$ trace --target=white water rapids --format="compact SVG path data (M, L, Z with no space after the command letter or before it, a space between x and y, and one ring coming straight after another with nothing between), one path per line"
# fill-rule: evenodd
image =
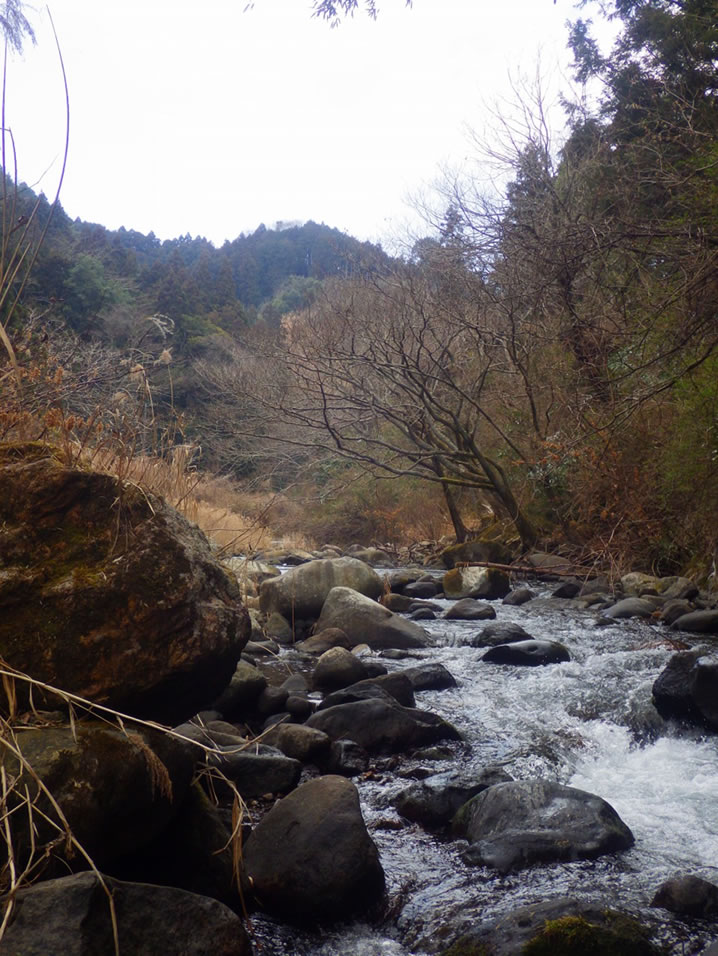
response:
M463 932L525 904L574 895L637 915L675 955L697 952L718 934L718 925L679 922L666 911L647 907L657 887L670 876L692 873L718 884L718 735L706 736L662 722L651 704L651 685L675 651L663 626L623 620L607 627L595 627L596 612L578 610L569 602L539 599L517 608L493 602L499 620L520 623L534 638L559 640L571 651L570 663L532 668L490 665L479 661L484 651L460 645L462 639L481 630L485 622L421 621L438 645L411 657L444 663L459 683L456 689L417 693L417 706L440 713L463 733L464 745L452 744L444 759L378 760L375 779L358 782L365 819L378 846L387 879L391 915L380 925L357 924L306 934L259 919L257 930L263 956L403 956L440 951ZM502 876L489 868L465 866L458 854L463 843L431 834L415 824L405 824L392 807L392 796L424 771L477 770L498 763L516 779L542 776L597 794L609 802L634 833L634 848L592 861L539 865ZM384 661L392 671L419 661Z

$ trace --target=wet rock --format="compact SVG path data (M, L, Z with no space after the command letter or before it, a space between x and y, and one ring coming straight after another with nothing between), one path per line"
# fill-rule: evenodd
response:
M473 598L465 598L458 601L443 614L444 618L450 620L491 620L496 618L496 612L492 606L484 602L479 601Z
M267 716L281 712L285 709L285 705L289 695L287 691L281 687L274 686L270 685L265 688L260 695L257 701L256 706L257 713L263 716Z
M459 567L447 572L443 577L442 582L444 594L449 599L457 599L469 597L493 600L505 597L510 592L510 584L508 574L493 568Z
M486 647L493 647L499 645L535 639L518 624L510 622L497 622L485 626L480 633L471 639L470 645L477 648Z
M565 646L558 642L532 640L528 641L520 641L491 647L482 657L481 661L486 663L503 664L522 666L542 666L566 662L571 660L570 654Z
M494 784L510 781L512 779L502 768L488 767L476 775L454 772L433 775L400 791L394 799L393 803L398 812L407 819L429 827L441 827L449 824L459 809L470 799Z
M331 742L330 754L326 767L328 772L349 777L356 776L363 773L367 770L369 759L367 752L353 740L340 739Z
M699 918L710 920L718 920L718 886L694 875L686 875L665 881L658 889L651 902L651 906L663 908L683 917Z
M140 956L175 953L185 956L205 956L210 939L213 956L251 956L252 948L241 920L226 906L216 900L177 888L119 881L106 877L105 882L113 900L122 952ZM96 873L88 872L44 882L18 892L13 918L3 938L2 951L23 956L57 953L81 956L88 954L110 954L115 952L112 922L107 893Z
M39 443L5 445L0 452L0 612L0 656L17 669L47 683L127 713L174 724L189 717L226 687L251 630L248 613L240 602L236 578L217 562L203 533L162 500L110 475L63 466L58 450ZM28 705L27 684L16 682L20 706ZM42 694L36 689L33 701L40 703ZM0 689L0 707L6 694Z
M548 781L539 779L497 784L472 799L459 810L453 822L454 833L469 840L471 845L465 856L468 862L491 866L505 872L539 862L562 861L592 858L631 847L634 841L631 831L607 802L594 794Z
M330 592L323 606L317 626L317 630L327 627L341 627L346 633L352 646L363 643L368 644L372 649L397 648L403 649L428 647L431 642L428 634L418 625L394 614L376 602L348 588L336 587Z
M502 603L511 606L519 606L529 602L536 597L536 593L530 589L525 587L523 588L518 588L511 591L503 599Z
M694 608L690 601L682 599L670 600L663 606L657 618L663 623L667 625L673 624L678 618L691 612Z
M263 582L260 588L260 608L265 614L278 613L288 620L293 618L314 619L318 617L327 596L334 586L348 587L371 598L378 598L382 592L382 581L378 574L363 561L353 557L314 560L288 571L280 577Z
M560 898L517 908L506 916L482 926L476 931L458 938L441 956L515 956L520 953L526 956L635 956L660 956L662 949L652 943L650 931L631 916L610 909L602 902L581 901L569 898Z
M654 683L652 690L654 704L659 713L666 719L673 718L718 730L718 657L707 655L701 649L679 653L673 656Z
M696 610L678 617L671 625L672 629L695 633L718 634L718 608L710 610Z
M429 620L434 620L437 616L435 611L428 607L424 606L411 610L408 616L410 620L414 621Z
M576 581L569 580L562 583L552 592L551 597L556 598L571 599L577 596L581 590L581 585Z
M333 740L352 739L368 752L398 752L444 739L459 739L459 734L451 725L431 713L403 707L382 699L368 699L339 705L317 712L307 721L307 725L322 730Z
M335 647L323 653L316 664L312 677L314 687L325 690L331 690L348 686L364 679L368 676L366 666L360 659L345 648Z
M326 696L319 706L318 710L323 710L333 706L358 700L377 698L385 699L387 695L401 705L412 708L415 704L412 681L403 672L395 672L368 679L359 681Z
M396 613L404 613L408 612L415 599L399 593L392 592L381 596L380 603L389 610Z
M405 585L402 591L403 595L413 598L425 599L429 599L436 596L440 589L439 585L434 579L429 580L419 580Z
M386 575L385 579L391 591L397 593L401 594L405 586L416 581L422 576L422 572L418 570L400 569L402 570L393 571Z
M362 817L356 787L343 777L332 775L311 780L275 805L258 824L247 841L243 855L246 884L258 906L272 913L300 922L332 921L361 913L384 892L384 876L377 850L368 833Z
M414 691L447 689L458 686L456 680L446 667L437 661L403 669L400 673L409 679Z

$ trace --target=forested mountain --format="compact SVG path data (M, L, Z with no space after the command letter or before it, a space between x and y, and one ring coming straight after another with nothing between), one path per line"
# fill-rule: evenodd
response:
M216 248L205 238L186 236L166 241L125 228L112 231L100 225L70 219L59 205L55 208L25 293L25 309L37 309L65 322L76 333L118 345L128 344L128 314L159 314L169 317L176 326L172 344L182 354L202 348L204 338L218 332L234 333L259 319L272 324L284 313L307 305L320 282L329 277L358 275L388 261L378 246L362 243L336 229L318 223L264 225ZM26 185L17 187L16 216L29 218L38 199ZM41 196L34 224L35 232L41 232L51 211L48 202ZM8 194L13 194L13 183L7 183Z

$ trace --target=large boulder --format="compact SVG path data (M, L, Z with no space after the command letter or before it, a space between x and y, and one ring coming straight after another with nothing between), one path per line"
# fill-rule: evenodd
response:
M697 610L679 616L671 625L672 629L696 633L718 634L718 608L713 609Z
M708 919L714 921L718 920L718 886L695 875L685 875L666 880L657 890L651 902L651 906L663 908L676 914L680 917Z
M402 706L385 698L371 698L334 706L318 711L307 721L307 725L323 731L333 740L350 739L369 752L397 752L435 742L442 739L460 739L460 735L453 726L432 713Z
M0 451L0 654L9 665L38 680L134 715L173 723L190 716L225 687L251 631L248 614L240 604L237 580L217 563L203 534L164 501L130 483L111 476L64 465L57 451L40 444L4 446ZM21 706L28 702L27 685L15 683Z
M678 653L673 656L654 683L652 690L654 705L662 717L677 719L718 730L718 656L707 654L699 650Z
M472 639L470 643L473 648L494 647L498 645L535 640L521 625L513 622L497 621L487 625L476 635Z
M280 577L267 580L260 585L260 609L267 614L279 613L286 619L313 619L317 618L330 591L335 587L347 587L376 600L381 595L384 583L377 573L363 561L351 556L333 559L317 559L293 568Z
M348 686L368 677L367 667L359 658L348 649L341 647L333 647L323 653L319 658L312 674L312 682L314 687L322 690L329 691Z
M397 648L404 649L428 647L431 643L428 633L417 624L400 617L376 602L352 589L345 587L336 587L330 591L323 606L317 625L317 631L327 628L341 628L346 634L352 647L365 643L373 649Z
M35 728L17 732L13 741L15 752L8 747L1 752L2 767L9 780L15 781L7 804L17 811L7 818L12 831L16 862L25 861L57 837L57 829L46 820L44 815L57 822L58 816L46 793L50 793L62 812L74 836L100 867L137 851L160 834L173 818L188 792L194 767L194 757L180 741L159 732L123 732L100 722L66 727ZM78 860L78 854L61 842L55 849L54 856ZM38 811L29 816L22 803L26 788Z
M394 805L398 812L407 819L431 827L440 827L449 824L459 809L474 796L491 786L501 782L507 782L512 779L501 767L488 767L476 774L468 774L464 772L451 772L433 775L421 781L413 783L398 793L394 799Z
M458 812L453 823L454 834L467 838L471 845L465 856L468 862L492 866L505 873L537 862L566 861L596 857L631 847L634 841L631 831L607 802L594 794L541 779L496 784L468 801Z
M359 681L327 695L320 704L318 709L323 709L356 700L379 698L385 699L386 694L404 707L414 707L415 703L412 681L402 672L394 672L388 674L380 675Z
M309 781L274 806L251 833L243 852L245 881L257 905L270 912L297 921L334 920L361 913L383 893L384 877L377 850L367 831L360 809L358 791L350 781L338 776L326 776Z
M115 953L110 895L114 909L121 952L138 956L154 956L171 953L186 956L206 956L210 940L212 956L251 956L252 948L241 919L221 902L177 888L119 881L104 877L104 887L99 876L92 871L39 883L17 893L11 919L2 940L1 952L18 956L61 953L65 956L96 956Z
M505 597L511 590L509 577L505 572L492 568L468 567L457 567L447 572L443 577L442 581L445 597L449 599L474 598L493 600Z

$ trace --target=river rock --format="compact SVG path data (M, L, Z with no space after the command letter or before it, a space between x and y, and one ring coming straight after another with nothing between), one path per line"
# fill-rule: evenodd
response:
M405 585L403 589L402 594L413 599L429 599L434 597L439 593L440 589L438 582L433 579L425 580L422 579Z
M47 727L17 732L15 740L27 766L23 769L9 748L3 747L0 756L3 768L9 779L17 778L8 805L13 808L26 787L42 812L57 820L57 815L40 789L39 781L51 792L77 839L100 867L143 846L167 826L189 789L194 767L194 758L183 744L160 732L148 731L126 733L102 723L88 722L71 727ZM27 813L24 808L9 817L17 863L25 861L31 852ZM34 843L38 847L57 837L57 831L37 813L33 815ZM67 852L77 858L77 854L60 844L55 851L56 857Z
M314 619L318 617L329 592L335 587L346 587L374 599L381 595L383 587L382 579L368 564L353 557L314 560L290 570L280 577L265 581L260 587L260 608L265 614L278 613L288 620L295 618Z
M351 556L360 560L371 566L385 569L394 567L394 561L391 555L383 549L374 547L363 547L354 545L349 548L348 552Z
M471 844L466 856L468 862L492 866L505 873L537 862L564 861L596 857L631 847L634 841L631 831L607 802L596 795L546 780L535 780L501 783L491 787L470 800L458 811L452 826L456 835L464 836Z
M484 923L475 931L460 937L440 956L530 956L615 956L661 956L663 949L651 943L651 932L633 917L611 909L602 901L593 902L566 898L559 898L517 908L497 920Z
M412 708L415 704L412 681L403 672L393 672L358 681L326 696L319 706L319 710L342 703L379 696L385 693L403 706Z
M365 643L373 649L396 648L404 649L428 647L431 642L428 634L423 628L394 614L375 601L349 588L337 587L331 590L323 606L317 625L317 630L329 627L339 627L345 631L352 646Z
M491 620L496 618L496 612L491 605L477 600L473 598L463 598L450 607L443 615L444 618L450 620Z
M432 713L411 708L405 708L394 702L376 698L342 704L318 711L307 721L307 726L321 730L334 740L345 739L353 740L368 752L399 752L443 739L460 739L458 732L448 723Z
M682 917L698 918L710 920L718 920L718 886L694 875L686 875L666 880L658 889L651 902L651 907L658 907L666 909Z
M305 922L340 919L361 913L384 892L384 876L377 850L367 831L362 816L356 787L342 776L330 775L309 781L274 806L255 827L244 848L243 856L245 881L256 903L263 909L289 919Z
M174 724L190 716L227 686L250 631L249 615L239 602L239 589L233 576L218 564L203 533L162 500L110 475L64 466L58 450L38 443L4 446L0 452L0 654L9 665L37 679L126 713ZM15 682L21 707L28 704L27 684ZM42 696L36 689L34 697L36 705Z
M260 561L275 566L298 566L309 562L315 558L314 554L308 551L298 548L271 548L260 552L255 555L255 560Z
M405 586L416 581L422 576L422 572L418 570L404 569L400 569L389 573L385 576L385 580L389 587L391 592L401 594Z
M648 599L636 597L629 597L621 600L612 605L601 612L602 616L613 620L624 619L628 619L634 617L650 618L657 609L656 603Z
M436 612L429 607L423 605L409 610L408 619L412 621L435 620L437 616Z
M349 640L344 631L339 628L326 628L305 639L300 643L296 645L297 649L303 652L315 654L321 654L333 647L343 647L350 650L351 645Z
M252 753L248 751L224 750L210 756L209 763L233 782L241 796L245 799L257 798L269 793L285 793L297 786L301 772L301 765L299 761L278 753Z
M691 612L695 609L691 602L685 599L674 599L669 601L662 607L658 615L658 619L667 626L673 624L678 618Z
M447 689L458 686L456 680L447 668L439 662L431 662L402 669L401 674L409 679L414 691Z
M470 646L478 648L485 647L493 647L499 645L533 640L535 639L516 622L497 622L486 625L479 634L474 636L470 642Z
M655 707L664 718L674 718L718 730L718 656L710 655L700 650L679 653L673 656L654 683L652 691Z
M257 668L245 661L240 660L228 685L214 702L212 707L229 719L243 715L253 710L260 696L267 686L267 681L265 677Z
M84 956L115 953L113 931L107 891L112 894L121 952L135 956L156 956L169 953L185 956L206 956L210 939L212 956L251 956L252 948L241 920L233 911L218 901L177 888L125 882L105 877L106 890L96 873L87 872L43 882L19 891L16 896L13 917L2 941L2 952L19 956L62 953L66 956Z
M283 723L269 731L263 738L267 744L276 747L286 756L305 763L321 760L328 756L331 744L330 738L322 731L300 724Z
M493 646L482 656L481 661L487 663L516 665L521 666L542 666L567 662L571 660L569 652L565 646L558 642L550 641L529 640L531 641L520 641Z
M416 599L399 593L392 592L383 595L380 599L380 603L389 610L396 613L407 613Z
M320 657L314 669L312 680L314 687L324 690L331 690L348 686L364 679L368 676L365 664L348 649L340 647L335 647L324 652Z
M678 617L671 625L672 629L695 633L718 634L718 608L714 609L702 610L696 610Z
M566 573L571 571L571 562L567 559L559 555L543 552L533 552L524 558L524 563L534 568L538 576L543 579L553 579L558 574Z
M512 590L503 599L502 603L511 606L519 606L529 602L536 597L536 593L528 588L524 587Z
M493 600L505 597L510 592L510 583L508 575L504 572L493 568L459 567L449 571L443 576L442 583L445 597L449 599L474 598L482 598L488 600Z
M488 767L476 775L471 775L461 772L452 772L433 775L419 782L412 784L398 793L393 802L396 809L403 817L429 827L441 827L449 824L459 809L471 798L494 784L513 780L502 768Z
M631 572L621 577L620 582L622 589L625 595L639 597L643 594L647 593L652 594L658 594L661 589L660 580L657 576L641 572Z
M581 586L579 582L574 580L568 580L563 582L552 592L551 597L565 599L573 599L581 592Z

